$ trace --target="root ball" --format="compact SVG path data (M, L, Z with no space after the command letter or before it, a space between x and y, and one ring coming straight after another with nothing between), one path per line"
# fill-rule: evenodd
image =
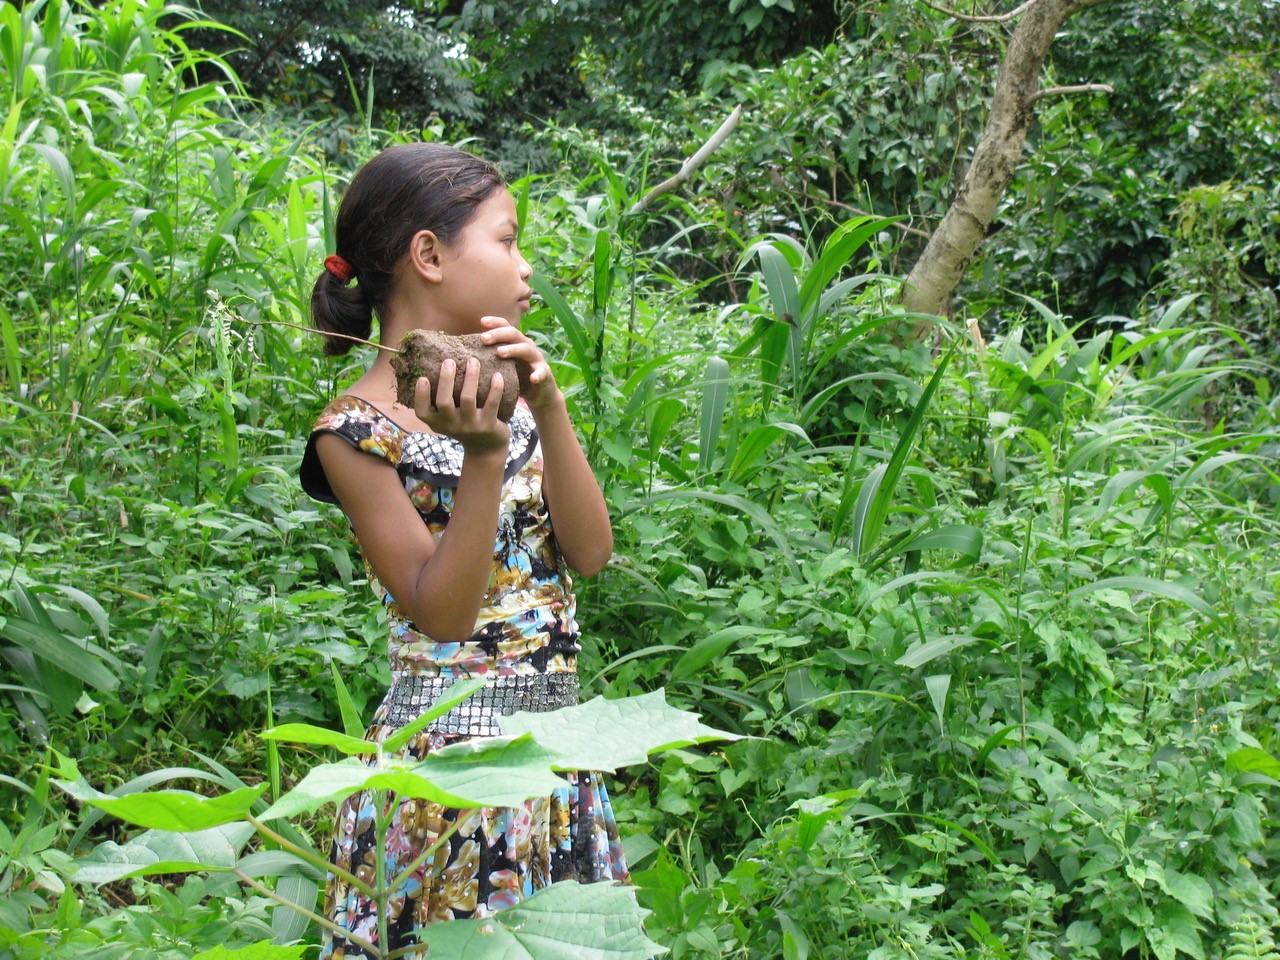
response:
M514 412L520 388L528 376L527 365L511 359L499 357L495 347L483 343L480 334L453 336L436 331L419 329L410 331L402 340L399 353L390 361L396 376L398 404L413 407L415 385L419 377L427 376L434 392L439 381L441 363L448 358L454 360L457 366L454 388L454 403L460 402L465 365L472 356L478 359L481 366L476 400L482 406L486 403L493 373L500 373L503 378L503 394L498 413L499 420L509 421Z

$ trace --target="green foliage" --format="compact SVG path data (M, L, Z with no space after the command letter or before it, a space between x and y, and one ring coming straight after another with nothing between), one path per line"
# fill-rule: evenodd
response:
M210 19L234 30L199 31L193 41L223 55L250 92L320 121L362 112L365 91L377 90L379 114L398 118L409 129L421 129L436 115L453 122L479 117L479 102L473 90L472 70L454 48L457 42L437 21L441 4L430 0L394 4L383 0L333 0L319 3L294 0L257 0L251 3L201 0L201 9Z
M519 37L566 44L616 137L558 124L537 143L574 170L515 185L543 304L526 322L550 355L613 509L618 553L601 578L580 585L584 680L593 726L554 745L577 751L617 747L620 726L662 757L618 772L612 792L652 935L678 957L1234 958L1276 955L1280 710L1275 704L1280 421L1262 321L1275 247L1264 138L1272 114L1246 56L1195 61L1192 28L1218 24L1124 4L1074 40L1123 66L1130 115L1086 100L1043 101L1038 149L974 287L999 323L936 326L937 344L895 341L899 241L941 210L953 165L963 160L985 94L967 64L996 61L1000 31L965 29L922 6L856 4L842 40L782 62L691 66L713 94L729 89L751 101L744 125L690 184L636 216L631 205L715 128L726 104L690 93L651 107L607 51L626 37L574 37L596 8L563 2L520 12ZM309 132L244 100L233 73L191 43L198 20L160 2L92 4L0 4L1 249L10 268L0 286L0 543L0 746L0 957L296 956L323 879L329 803L368 782L505 801L570 761L540 746L538 722L437 759L427 788L418 771L329 762L319 751L351 749L385 684L380 625L340 516L303 501L293 475L313 414L360 371L263 321L299 321L327 239L338 166L382 144L361 78L362 118ZM569 930L559 889L485 930L439 927L439 935L519 946L536 917ZM746 2L703 13L737 25L724 42L790 45L770 29L805 10ZM650 705L657 690L740 739L712 746L702 729L607 713L622 696ZM100 792L81 787L77 825L50 793L46 741L73 757ZM1212 150L1182 151L1161 119L1203 116L1228 125ZM1054 83L1108 80L1094 60L1070 49L1055 66ZM1172 61L1147 48L1129 44L1158 20ZM1241 45L1257 41L1269 8L1246 6ZM109 807L152 825L133 835L110 826ZM1082 322L1100 302L1135 304L1126 315ZM643 25L666 8L643 4L618 18ZM332 79L315 79L315 111L325 113ZM909 216L866 219L845 206ZM536 83L497 71L493 84Z
M109 841L98 848L71 877L78 883L101 883L129 876L151 876L198 871L229 874L305 918L314 919L315 884L307 885L308 901L294 902L258 882L259 875L286 876L299 867L323 870L327 861L308 846L264 825L370 790L376 794L378 846L385 844L390 795L420 797L455 807L514 806L531 796L548 795L564 784L552 771L576 769L586 755L600 770L614 770L670 747L732 737L701 725L694 716L668 707L659 694L604 703L599 700L557 712L555 726L519 714L504 721L514 729L533 727L534 731L454 743L417 762L386 757L380 744L374 757L318 766L266 810L255 809L267 784L209 797L187 791L144 790L113 798L87 784L74 761L55 753L60 786L75 799L149 830L125 848ZM561 956L566 949L603 960L651 957L659 947L644 936L640 924L644 914L629 891L609 885L581 887L566 880L488 918L441 925L427 934L429 944L479 957L527 956L531 960ZM398 877L388 878L381 862L371 883L344 873L343 878L380 904L378 944L388 942L386 901L453 833L449 829ZM348 736L302 725L272 734L297 733L307 744L329 743L346 748ZM431 712L438 717L484 685L479 679L465 682ZM240 851L255 829L272 847L245 856ZM385 952L349 934L372 957ZM413 734L397 733L404 742Z

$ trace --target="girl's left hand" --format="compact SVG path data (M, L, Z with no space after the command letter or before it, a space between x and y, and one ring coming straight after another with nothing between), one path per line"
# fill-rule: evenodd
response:
M485 328L482 335L484 342L496 347L499 356L526 363L530 371L526 387L522 376L521 394L532 409L537 409L554 401L560 393L551 369L540 349L518 328L505 318L496 316L481 317L481 324Z

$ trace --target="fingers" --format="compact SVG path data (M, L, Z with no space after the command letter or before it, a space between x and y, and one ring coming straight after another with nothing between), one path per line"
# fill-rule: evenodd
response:
M482 391L480 385L481 365L476 358L470 358L460 372L454 359L445 359L440 366L439 381L432 395L430 381L425 377L419 378L414 395L418 411L436 414L447 414L454 419L469 420L479 413L482 421L494 417L501 404L504 384L501 373L493 373L487 390ZM484 404L479 401L483 392Z
M417 416L424 421L429 413L434 410L435 406L431 391L431 383L427 377L419 377L415 384L414 397L414 409Z
M519 330L510 326L493 327L483 334L483 341L487 344L494 346L498 357L522 361L533 371L529 382L540 383L550 375L550 369L543 354L537 345Z
M481 411L486 417L492 416L495 420L503 398L504 386L505 381L502 374L495 372L492 376L486 401Z
M436 409L442 409L454 406L456 370L456 364L452 359L447 359L440 364L439 380L434 398L434 405Z

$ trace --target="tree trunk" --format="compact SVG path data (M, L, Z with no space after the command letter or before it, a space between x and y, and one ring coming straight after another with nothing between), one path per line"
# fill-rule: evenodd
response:
M961 187L945 215L907 279L902 298L903 305L911 312L940 314L974 258L989 229L999 203L1022 157L1026 136L1033 118L1033 105L1041 91L1039 85L1044 62L1054 38L1063 22L1075 13L1107 0L1035 0L1022 10L1001 65L990 114Z

